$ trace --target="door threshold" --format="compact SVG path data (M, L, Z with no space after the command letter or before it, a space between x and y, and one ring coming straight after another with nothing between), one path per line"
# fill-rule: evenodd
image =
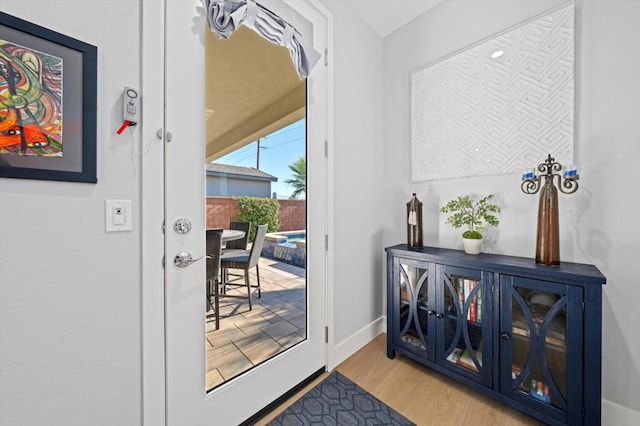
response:
M240 426L247 426L255 424L259 420L267 415L275 409L318 377L326 371L326 366L323 366L289 390L252 416L240 424Z

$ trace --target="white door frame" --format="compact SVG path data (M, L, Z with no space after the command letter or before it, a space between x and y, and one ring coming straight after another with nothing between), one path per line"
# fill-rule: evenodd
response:
M145 2L141 3L142 46L141 81L142 115L141 123L143 155L141 165L142 186L141 195L142 286L141 290L142 348L142 425L149 426L166 424L165 341L165 298L163 258L165 253L163 228L164 214L164 128L164 2ZM327 184L326 228L328 236L333 234L333 213L334 209L332 148L333 142L333 66L331 60L327 65L327 149L326 168ZM333 359L334 340L333 261L332 239L329 239L326 278L326 319L329 330L326 359L328 370L333 368L329 361ZM327 19L327 44L329 51L333 51L333 16L318 0L303 0ZM297 1L283 0L295 8Z

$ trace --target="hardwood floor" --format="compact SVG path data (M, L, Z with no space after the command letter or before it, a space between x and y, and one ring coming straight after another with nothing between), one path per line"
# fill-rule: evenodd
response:
M477 426L488 425L542 425L538 421L503 404L485 396L400 355L393 360L386 358L386 334L382 334L337 367L336 370L418 425L472 425ZM325 373L256 424L265 425L329 374Z

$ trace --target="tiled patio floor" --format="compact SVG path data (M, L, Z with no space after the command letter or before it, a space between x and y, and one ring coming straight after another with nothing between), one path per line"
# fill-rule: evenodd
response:
M262 298L258 298L257 289L253 289L252 298L253 309L249 311L247 299L220 298L220 329L215 331L215 321L213 317L207 318L206 326L207 368L207 389L211 389L240 374L303 340L306 332L306 282L304 269L268 259L261 258L259 262ZM246 294L246 288L227 287L227 294ZM254 268L250 275L252 285L257 282Z

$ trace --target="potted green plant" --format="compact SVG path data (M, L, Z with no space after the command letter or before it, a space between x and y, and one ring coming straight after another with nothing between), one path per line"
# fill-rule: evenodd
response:
M490 225L494 226L498 226L499 220L493 213L500 213L500 207L489 202L493 196L493 193L479 200L471 199L470 195L462 196L450 201L439 210L443 213L451 213L446 222L456 229L465 226L468 228L462 235L465 252L469 254L479 254L483 237L481 233L485 222Z

